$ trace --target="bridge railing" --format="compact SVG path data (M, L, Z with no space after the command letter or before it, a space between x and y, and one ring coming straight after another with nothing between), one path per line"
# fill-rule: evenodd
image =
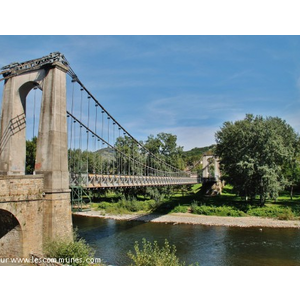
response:
M141 186L155 186L176 185L195 184L199 182L198 177L176 177L154 176L139 176L117 175L88 174L80 174L70 173L70 186L80 186L91 189L102 188L132 187Z

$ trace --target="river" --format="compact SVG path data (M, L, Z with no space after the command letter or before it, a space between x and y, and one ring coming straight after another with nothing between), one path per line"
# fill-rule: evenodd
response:
M131 265L131 260L126 256L129 250L133 251L135 241L141 242L143 237L151 241L155 240L162 245L165 239L177 247L177 256L188 265L211 266L287 266L300 265L300 230L292 228L287 229L269 228L244 228L182 224L146 223L138 221L121 221L91 217L75 216L74 214L73 219L74 228L77 228L79 236L85 239L92 248L96 251L95 256L102 259L107 264L120 266Z

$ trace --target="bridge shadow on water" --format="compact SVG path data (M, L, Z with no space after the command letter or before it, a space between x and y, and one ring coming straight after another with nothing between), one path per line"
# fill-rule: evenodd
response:
M81 215L73 214L73 225L75 229L79 236L84 238L87 242L92 245L96 242L97 243L102 240L109 239L116 237L127 232L137 232L144 231L136 228L143 227L147 223L148 223L162 215L152 214L154 213L150 213L139 216L134 216L131 218L125 220L101 217L92 217L87 214L86 216Z
M78 233L80 234L82 230L79 228L89 228L89 236L88 240L97 237L98 241L100 239L108 238L111 236L115 235L116 232L122 232L126 231L131 230L136 227L142 226L146 223L150 222L170 213L179 205L183 207L189 207L196 198L196 194L187 192L179 196L175 195L171 196L169 200L163 201L159 204L150 212L142 214L129 216L125 213L126 217L118 219L113 217L111 218L108 217L109 214L100 216L100 212L90 210L82 213L78 212L78 214L74 213L73 218L75 228L78 227ZM175 221L173 222L164 222L169 224L176 223ZM119 215L116 213L110 213L114 216ZM98 198L96 203L101 203ZM142 201L141 199L137 201Z

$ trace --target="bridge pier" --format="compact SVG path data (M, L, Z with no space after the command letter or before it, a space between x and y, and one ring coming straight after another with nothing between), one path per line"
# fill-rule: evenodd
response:
M30 252L35 252L42 253L43 247L43 220L45 209L44 209L43 186L43 176L35 176L0 176L0 226L1 230L0 237L0 256L5 257L28 257Z
M44 177L44 190L45 194L44 201L44 209L45 213L44 220L44 236L50 239L54 239L63 236L72 238L72 227L70 197L68 163L68 144L67 131L66 108L66 73L68 69L63 65L59 63L55 63L49 71L43 81L43 91L39 130L37 144L37 148L35 170L36 174L42 174Z
M30 253L37 253L42 254L45 242L59 238L63 238L72 239L72 225L70 201L70 193L48 194L44 194L44 179L42 175L24 175L22 176L0 176L0 257L28 257Z
M45 193L44 200L44 206L43 229L43 233L44 241L57 239L64 238L71 240L73 237L72 217L71 206L70 191L62 193Z

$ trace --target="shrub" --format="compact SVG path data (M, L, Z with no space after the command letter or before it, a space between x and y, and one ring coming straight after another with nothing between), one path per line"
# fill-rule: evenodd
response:
M155 200L150 200L138 201L138 200L134 198L130 200L126 200L125 198L121 198L117 203L112 203L106 202L104 201L98 204L97 209L104 210L108 213L113 213L118 214L134 212L143 211L150 211L156 208L157 204Z
M85 266L89 265L89 261L93 261L94 252L90 246L86 242L84 239L78 237L75 231L74 234L74 242L66 239L59 239L47 242L44 249L44 253L46 257L56 258L58 262L66 265L81 266Z
M196 214L196 211L198 206L198 202L194 200L193 201L191 205L191 212Z
M163 247L159 248L157 241L154 241L153 244L145 239L142 239L142 249L140 250L138 241L137 243L136 241L134 246L135 254L130 251L128 253L129 258L133 261L135 266L180 266L185 264L179 262L179 260L176 255L176 249L175 245L170 246L169 242L166 239Z
M194 206L196 205L192 206L192 212L196 214L205 215L227 216L237 217L241 216L245 216L245 213L239 210L229 206L222 206L218 207L202 205L200 206Z
M292 208L286 208L286 210L281 213L279 213L277 217L278 217L279 220L292 220L296 218L294 217L296 217L294 212L290 209Z
M104 202L99 203L98 205L98 209L102 209L106 210L108 208L113 206L113 203L111 203L103 201Z
M157 204L155 200L147 200L145 201L147 209L148 210L152 210L156 208L157 206Z
M171 212L172 213L186 213L188 212L188 208L187 206L183 206L179 205L175 207Z
M293 212L290 207L287 208L271 206L264 206L266 207L262 207L252 208L247 211L247 213L248 215L261 217L270 218L277 218L283 220L291 220L295 218L295 214Z

